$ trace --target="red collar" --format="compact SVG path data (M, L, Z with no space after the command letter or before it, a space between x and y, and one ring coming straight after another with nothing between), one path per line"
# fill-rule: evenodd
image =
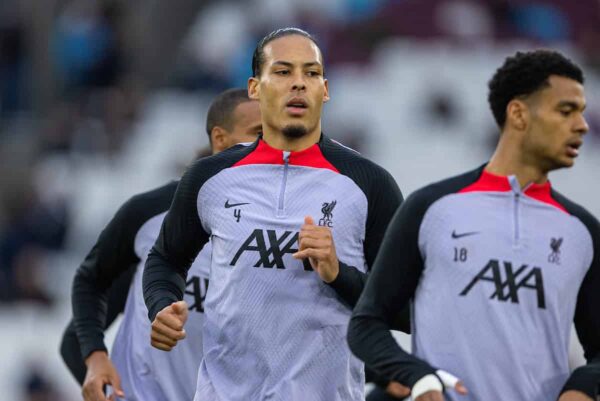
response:
M459 193L478 192L504 192L513 191L509 177L497 175L484 170L483 170L478 180L475 182L460 190ZM520 192L529 197L544 203L548 204L568 213L566 209L557 201L552 196L552 188L549 180L542 184L530 183L525 189Z
M258 164L265 164L284 165L284 156L288 155L288 164L291 165L327 169L339 173L339 171L326 159L317 143L304 150L300 151L285 152L274 148L267 144L263 139L259 139L256 148L244 158L236 163L233 167Z

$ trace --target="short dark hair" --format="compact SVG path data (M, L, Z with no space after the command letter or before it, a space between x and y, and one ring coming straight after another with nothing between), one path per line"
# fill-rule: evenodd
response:
M239 104L253 100L248 97L248 89L234 88L225 91L218 95L212 102L207 113L206 124L206 131L210 139L213 128L219 126L229 130L233 129L234 122L233 118L234 111Z
M489 91L488 101L494 117L498 125L502 128L506 120L506 110L508 103L516 97L529 95L549 85L548 78L553 75L569 78L583 84L584 80L583 73L580 67L557 51L541 49L529 52L518 52L513 56L506 58L504 63L496 72L488 84Z
M293 27L287 27L285 28L281 28L271 32L262 38L257 45L254 51L252 59L252 71L253 77L257 77L261 75L262 66L264 63L264 47L273 40L286 36L297 35L305 37L312 41L319 48L319 44L313 36L307 32L299 28Z

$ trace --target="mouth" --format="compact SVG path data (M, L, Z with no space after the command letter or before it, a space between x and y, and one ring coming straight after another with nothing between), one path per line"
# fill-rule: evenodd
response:
M583 141L579 139L575 140L574 140L567 143L567 155L571 157L577 157L579 154L579 150L583 143Z
M300 116L306 113L308 107L308 103L302 98L297 97L289 100L286 104L286 109L288 113L294 116Z

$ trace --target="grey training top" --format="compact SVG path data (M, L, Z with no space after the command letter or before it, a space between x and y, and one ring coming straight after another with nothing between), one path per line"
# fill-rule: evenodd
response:
M213 247L210 284L205 302L204 355L198 377L196 400L364 401L364 372L362 363L352 356L345 340L351 310L362 290L368 270L373 261L388 223L401 200L401 195L393 179L385 170L324 136L320 142L301 152L284 152L272 148L261 139L249 146L240 146L199 161L188 170L182 179L157 241L149 256L144 274L144 295L151 319L164 307L182 297L187 267L210 236ZM298 247L298 233L307 215L312 216L316 223L331 228L340 265L340 275L329 285L324 283L308 263L292 258Z
M522 190L516 178L492 175L481 169L425 187L409 197L392 220L369 281L352 317L348 338L352 351L383 377L412 386L425 375L443 369L462 379L469 390L469 396L460 396L449 390L445 396L450 400L509 400L546 401L558 399L561 390L576 389L595 397L600 376L600 224L590 214L553 190L549 182L543 185L531 184ZM389 335L388 324L394 312L412 300L413 356L401 350ZM570 375L567 358L570 328L574 321L589 364Z

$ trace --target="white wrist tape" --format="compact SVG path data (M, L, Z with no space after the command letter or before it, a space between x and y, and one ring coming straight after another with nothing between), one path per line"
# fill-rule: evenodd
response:
M459 381L457 377L443 370L440 369L436 371L436 375L430 374L425 376L415 383L411 392L411 396L413 400L425 393L429 391L442 391L444 387L454 389Z
M436 373L439 378L442 382L445 388L455 388L457 384L459 381L459 379L453 375L441 369L436 371Z
M432 374L428 374L416 382L411 391L411 396L413 400L417 398L421 395L427 392L432 391L442 391L443 387L442 383L436 375Z

